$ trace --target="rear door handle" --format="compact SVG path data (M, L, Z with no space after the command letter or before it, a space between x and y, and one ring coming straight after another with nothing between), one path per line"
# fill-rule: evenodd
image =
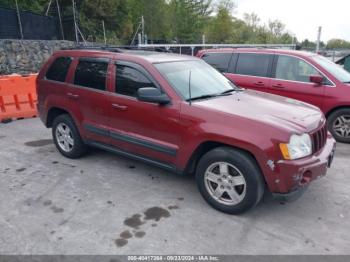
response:
M75 99L79 98L79 95L71 93L67 93L67 96L70 98Z
M264 86L264 82L258 81L260 82L255 82L254 85L259 86Z
M127 109L127 106L123 105L118 105L120 104L113 103L112 106L112 108L124 111Z
M281 84L276 84L272 85L272 87L277 88L286 88Z

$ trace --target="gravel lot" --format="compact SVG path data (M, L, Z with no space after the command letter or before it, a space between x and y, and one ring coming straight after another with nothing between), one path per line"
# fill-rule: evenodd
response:
M327 176L314 182L302 198L295 202L282 205L274 200L267 194L260 205L246 214L239 216L232 216L221 213L208 206L198 193L193 177L180 177L156 168L102 151L94 150L84 158L77 160L66 159L57 152L51 139L51 130L45 128L39 119L27 119L0 125L0 254L206 254L350 254L350 145L338 144L335 160Z

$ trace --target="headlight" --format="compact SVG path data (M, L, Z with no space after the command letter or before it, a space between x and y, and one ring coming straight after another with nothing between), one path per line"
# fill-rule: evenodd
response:
M292 160L302 158L308 156L312 154L312 144L310 136L308 134L305 134L301 135L292 135L288 144L285 144L281 143L280 146L281 151L284 158L288 160Z

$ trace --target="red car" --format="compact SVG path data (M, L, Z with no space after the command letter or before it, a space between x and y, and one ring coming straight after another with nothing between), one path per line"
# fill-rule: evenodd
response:
M279 95L299 100L316 106L320 108L327 118L328 128L336 140L340 142L350 143L350 74L346 71L326 58L322 56L311 53L289 50L247 49L219 49L201 50L196 55L201 58L224 74L233 82L240 87L246 88Z
M318 108L301 102L259 92L239 89L220 73L200 59L194 57L141 51L131 51L119 49L109 50L66 50L56 52L42 68L37 79L38 109L41 118L46 127L52 128L52 135L57 148L62 155L71 158L78 158L86 152L87 147L96 147L151 164L179 174L196 174L196 179L199 190L206 201L218 210L233 214L241 213L255 206L261 199L265 190L272 192L276 198L287 200L295 198L305 190L311 181L325 174L332 161L335 144L333 137L327 132L325 117Z

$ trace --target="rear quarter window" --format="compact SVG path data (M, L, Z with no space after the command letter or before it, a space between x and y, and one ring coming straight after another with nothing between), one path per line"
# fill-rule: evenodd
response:
M241 53L243 54L239 54L239 55L236 68L236 74L247 75L261 77L267 77L268 75L269 68L271 64L272 60L272 55L266 54Z
M228 67L232 54L233 53L209 53L211 52L204 54L202 57L203 60L215 68L222 73L227 72Z
M72 60L72 58L70 57L59 57L53 62L46 73L45 77L50 80L62 82L65 82L66 76L68 72L70 64L71 64Z

